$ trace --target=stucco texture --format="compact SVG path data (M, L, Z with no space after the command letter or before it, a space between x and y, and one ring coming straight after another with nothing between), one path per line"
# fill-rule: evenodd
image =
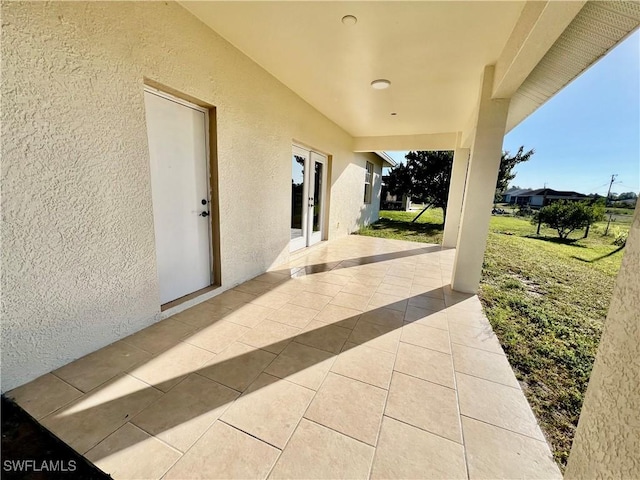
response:
M566 479L640 479L640 283L639 279L640 265L640 209L636 208L632 226L627 242L621 268L617 280L594 366L585 398L565 475Z
M352 154L353 138L174 2L2 2L2 10L2 391L11 389L157 321L160 316L143 92L145 78L217 107L222 289L234 286L288 259L292 141L297 141L330 155L332 165L328 238L344 235L377 218L377 206L363 206L364 163L369 154Z

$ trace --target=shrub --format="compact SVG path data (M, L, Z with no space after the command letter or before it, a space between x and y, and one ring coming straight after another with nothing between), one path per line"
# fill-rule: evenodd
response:
M584 202L573 202L562 200L543 207L534 217L532 222L540 221L549 227L555 229L561 239L566 239L570 233L577 229L586 228L600 215L600 208L594 205L590 205Z
M626 245L626 243L628 236L628 232L620 230L621 229L617 228L613 231L614 235L613 245L619 246L621 247Z
M529 217L533 215L533 211L529 205L519 205L518 209L516 212L516 216L525 217Z

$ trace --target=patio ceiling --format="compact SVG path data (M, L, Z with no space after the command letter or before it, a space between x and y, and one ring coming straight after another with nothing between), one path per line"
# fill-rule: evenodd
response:
M512 98L507 125L508 132L634 30L640 20L640 5L634 2L538 1L461 2L441 1L406 2L402 1L339 2L323 1L298 2L284 1L179 1L184 7L318 110L355 137L354 151L425 149L453 149L459 142L468 148L473 129L483 68L487 65L496 65L493 98ZM385 90L374 90L369 84L380 78L391 80L391 87ZM343 24L342 17L354 15L358 22L352 25Z
M183 6L320 111L354 136L404 135L461 131L475 108L483 66L497 61L526 2L180 2ZM380 78L389 79L392 84L388 90L374 90L369 83ZM355 15L358 20L356 25L345 25L340 21L344 15Z

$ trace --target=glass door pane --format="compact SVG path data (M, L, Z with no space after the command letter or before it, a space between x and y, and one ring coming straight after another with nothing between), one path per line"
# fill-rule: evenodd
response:
M323 174L324 164L314 160L314 186L313 209L312 232L320 232L322 225L322 205L323 197L322 199L323 187Z
M304 226L304 216L305 196L304 191L305 181L305 164L306 160L304 157L294 154L292 157L292 183L291 200L292 204L291 209L291 240L303 237L304 233L303 224Z
M291 208L290 251L294 251L306 247L308 243L308 232L310 231L309 220L309 202L307 197L312 196L309 192L310 186L309 178L311 171L309 157L309 152L294 145L292 155L292 167Z
M310 152L309 184L308 193L309 200L308 215L308 245L312 245L322 240L324 227L324 217L325 191L327 180L327 160L325 156L316 152Z

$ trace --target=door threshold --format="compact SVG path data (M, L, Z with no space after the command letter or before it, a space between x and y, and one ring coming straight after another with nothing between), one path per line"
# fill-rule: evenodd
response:
M312 245L307 247L303 247L294 251L291 251L289 257L289 261L296 260L312 252L317 249L326 244L328 240L322 240Z
M192 293L167 303L163 304L160 308L161 312L171 309L191 300L220 288L220 285L212 285L196 291Z

